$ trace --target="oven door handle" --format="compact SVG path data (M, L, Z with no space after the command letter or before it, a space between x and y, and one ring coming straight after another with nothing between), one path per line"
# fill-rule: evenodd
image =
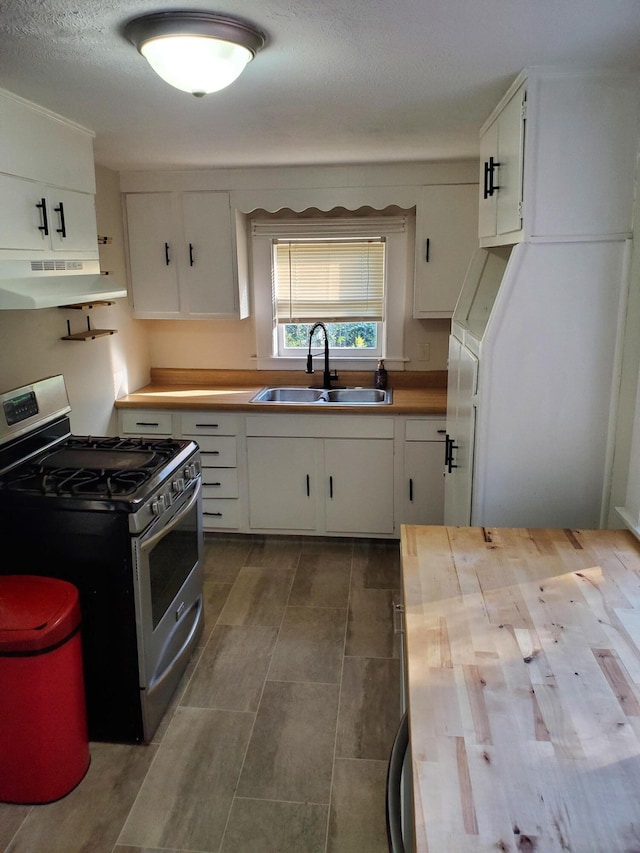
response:
M193 646L195 641L198 637L203 624L203 609L202 596L199 596L195 603L186 614L182 615L183 620L190 612L195 610L193 622L187 636L179 650L174 654L171 662L165 667L159 675L152 676L147 688L149 690L156 688L171 677L176 668L189 648ZM173 634L166 640L169 642ZM178 622L173 631L177 630Z
M149 550L162 538L182 521L184 517L188 514L198 499L200 491L200 480L198 480L193 494L185 505L169 522L147 539L143 536L140 541L140 545L141 551Z

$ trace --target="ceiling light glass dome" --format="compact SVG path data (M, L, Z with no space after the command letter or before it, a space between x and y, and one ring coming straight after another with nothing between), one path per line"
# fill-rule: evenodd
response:
M176 88L200 96L220 90L235 81L265 42L265 35L249 24L233 19L206 12L161 12L135 19L126 25L125 34L161 78Z

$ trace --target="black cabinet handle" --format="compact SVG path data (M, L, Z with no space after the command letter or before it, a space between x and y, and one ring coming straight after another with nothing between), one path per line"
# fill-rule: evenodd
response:
M458 467L453 461L453 450L458 450L458 445L455 445L452 439L446 434L445 445L445 466L447 470L447 473L452 473L452 470Z
M430 239L428 238L426 239L425 254L425 262L428 263L430 259Z
M165 250L165 264L168 266L170 263L169 249L169 245L166 241L164 244Z
M160 423L156 422L136 422L136 426L141 427L158 427Z
M60 234L62 238L66 238L66 228L63 202L60 202L58 207L54 207L54 211L59 214L60 223L60 227L56 231Z
M41 203L36 204L36 208L40 209L42 212L42 224L37 228L42 231L44 235L48 236L49 234L48 222L46 206L46 199L41 197Z
M211 512L203 511L203 515L222 518L223 513L221 512Z
M330 498L333 499L333 478L331 475L329 478L329 490Z
M195 428L209 428L216 429L220 426L216 423L210 423L212 424L204 423L196 423Z
M194 265L193 244L189 242L189 261L190 267Z
M495 161L494 161L493 157L489 157L489 170L490 174L489 191L489 196L493 196L494 194L500 187L494 183L495 170L500 167L500 163Z
M489 162L485 160L484 165L484 170L483 193L483 199L487 199L490 195L489 188L489 179L490 169Z
M494 160L493 156L491 156L488 161L484 161L484 174L483 197L485 199L492 197L496 191L500 189L500 187L494 183L495 170L499 168L501 164Z
M307 473L306 478L306 492L308 498L310 495L310 477Z
M413 502L413 480L411 477L409 480L409 498L410 502Z

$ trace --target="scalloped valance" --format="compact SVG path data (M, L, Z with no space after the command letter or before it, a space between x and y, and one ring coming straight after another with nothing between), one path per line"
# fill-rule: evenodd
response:
M301 212L310 208L327 211L340 206L350 211L355 211L363 207L370 207L376 210L383 210L389 206L394 205L404 209L410 209L417 204L420 187L408 186L367 186L363 187L315 187L299 189L287 188L231 191L231 206L241 213L248 214L256 210L264 210L273 214L283 209Z

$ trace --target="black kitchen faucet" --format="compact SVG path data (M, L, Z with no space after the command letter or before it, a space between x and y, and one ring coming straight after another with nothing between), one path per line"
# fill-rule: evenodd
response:
M312 339L316 329L321 328L324 333L324 361L323 380L322 387L325 389L332 389L331 381L340 379L336 370L331 373L329 365L329 343L327 330L323 322L316 322L310 330L309 339L309 349L307 357L306 374L312 374L315 372L312 363L313 355L311 352Z

